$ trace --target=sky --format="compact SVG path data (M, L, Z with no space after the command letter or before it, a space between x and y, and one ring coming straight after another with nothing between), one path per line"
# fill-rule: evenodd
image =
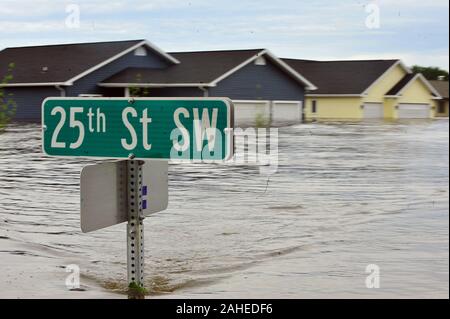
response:
M400 58L408 65L436 66L449 70L449 0L443 0L269 0L131 0L0 0L0 49L7 47L82 42L90 42L135 39L146 39L167 52L232 49L267 48L279 57L321 60L374 59L385 59Z

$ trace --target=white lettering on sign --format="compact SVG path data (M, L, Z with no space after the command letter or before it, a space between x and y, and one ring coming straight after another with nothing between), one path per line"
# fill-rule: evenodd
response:
M88 117L88 124L89 122L88 127L90 133L94 132L92 117L94 116L94 113L92 112L92 108L89 108L87 115Z
M216 131L218 108L213 108L212 125L209 116L208 109L203 109L202 116L201 120L199 117L199 112L198 108L193 108L194 116L194 131L196 146L197 151L202 151L203 147L203 144L205 133L207 138L209 150L211 151L214 150Z
M139 120L141 124L142 122L143 136L143 146L145 150L150 150L151 148L151 144L148 143L148 124L152 122L152 118L148 118L147 112L148 113L146 108L143 112L143 117Z
M65 148L67 143L63 142L59 142L57 141L59 133L64 125L64 124L66 117L66 113L64 109L60 106L56 106L58 107L53 108L50 115L54 116L58 113L62 114L61 115L60 120L57 125L53 133L51 140L51 147L56 148Z
M95 132L95 130L93 124L93 117L96 117L96 121L97 125L96 130L99 134L101 132L105 133L106 131L106 118L104 113L102 113L100 108L97 108L97 112L96 114L92 112L92 108L89 108L87 115L88 117L88 128L91 133Z
M137 117L138 115L136 110L132 107L126 107L122 113L122 120L125 126L128 130L130 134L132 142L128 143L126 138L122 138L121 141L122 145L125 149L130 151L135 149L137 146L138 140L135 128L133 126L128 119L128 114L131 114L132 117ZM148 125L153 121L148 115L148 109L143 109L142 116L139 120L140 123L142 123L142 133L143 139L142 144L145 150L150 150L152 145L148 141Z
M174 136L171 135L171 139L173 140L173 147L175 151L180 152L184 152L189 149L190 144L189 133L187 129L185 128L180 119L180 115L184 115L184 118L189 118L189 111L185 108L177 108L175 112L174 113L174 120L175 124L179 130L176 135L177 135L181 134L183 143L181 146L179 140L178 142L178 137Z
M210 159L212 160L218 156L221 156L222 150L222 144L221 133L217 128L218 108L212 108L212 116L210 119L209 109L205 108L201 109L201 118L200 116L200 108L193 108L193 138L195 146L194 151L195 152L201 153L201 157L206 160ZM173 144L171 151L171 159L188 159L190 156L190 136L189 132L183 124L181 119L181 115L185 119L190 118L190 113L186 108L180 107L175 110L174 115L174 121L176 128L171 133L170 139L171 137ZM203 143L206 138L208 144L204 147ZM214 151L214 155L210 154ZM218 136L221 138L216 138Z
M122 120L124 124L130 133L131 138L131 142L129 144L125 138L121 139L122 146L127 150L133 150L137 145L137 137L136 132L134 128L131 124L128 119L128 115L130 112L133 117L137 117L137 113L135 109L132 107L128 107L123 110L122 115Z
M80 120L84 112L84 107L71 107L68 109L69 113L69 128L78 130L78 135L76 141L70 143L68 148L75 149L79 148L82 144L85 138L86 133L84 123ZM106 119L105 114L101 112L100 108L96 108L96 114L92 112L92 108L89 108L87 115L88 119L88 127L87 129L89 133L97 132L100 133L106 133ZM56 126L51 139L51 148L66 148L67 145L66 142L62 142L58 141L58 137L61 131L65 124L67 116L66 112L64 108L60 106L57 106L52 109L51 114L52 116L56 116L59 112L60 118L58 123ZM93 123L93 117L96 117L97 121L97 126L98 127L94 128Z
M206 138L209 152L214 150L216 144L218 109L214 107L211 119L207 108L201 109L201 117L199 108L193 108L193 123L195 144L197 153L203 151L203 142ZM190 136L189 132L183 124L182 119L190 119L190 114L187 108L181 107L176 109L173 116L174 122L177 128L177 134L172 134L171 138L173 142L173 147L176 152L184 152L188 150L190 146ZM123 123L129 132L130 137L121 139L122 146L128 151L132 151L137 147L138 141L136 130L130 122L130 116L135 118L139 115L134 107L126 107L122 113L122 119ZM144 109L139 120L142 126L142 145L145 150L150 150L152 145L149 141L148 131L148 127L152 120L148 113L148 109Z
M76 149L81 146L82 143L84 139L84 132L85 132L83 123L78 120L75 119L76 112L77 113L83 113L83 108L81 107L73 107L71 108L70 109L70 119L69 124L71 128L77 128L79 129L79 133L78 138L76 142L70 143L70 148L72 149Z

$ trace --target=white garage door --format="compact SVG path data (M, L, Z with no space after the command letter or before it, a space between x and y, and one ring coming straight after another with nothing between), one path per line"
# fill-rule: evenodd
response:
M267 124L270 120L270 101L260 101L238 100L233 101L234 107L235 126L254 126L257 124Z
M363 111L364 109L363 115L364 119L380 119L384 117L384 111L383 104L381 103L365 103L364 106Z
M398 118L401 119L419 119L430 118L430 105L426 104L399 104L398 111Z
M302 101L273 101L272 108L272 124L276 125L289 124L300 123L302 120Z

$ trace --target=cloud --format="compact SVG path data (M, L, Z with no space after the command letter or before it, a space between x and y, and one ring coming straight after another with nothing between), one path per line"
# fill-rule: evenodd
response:
M0 31L2 35L11 34L35 33L50 32L54 32L63 28L64 28L64 22L49 21L35 22L18 22L4 21L0 21Z
M4 19L9 19L27 17L39 17L46 16L57 13L65 13L65 1L60 1L56 2L51 0L2 0L0 7L0 16Z
M136 0L132 1L118 0L0 0L0 32L2 36L1 47L33 43L40 44L146 38L167 50L198 50L254 48L265 47L282 56L317 59L327 57L347 58L360 56L375 57L391 56L403 58L410 64L422 61L448 68L448 16L448 0L361 0L345 1L317 0L306 3L298 0L239 0L238 4L231 5L229 0ZM381 7L381 28L372 30L365 27L366 16L365 5L372 2L379 3ZM81 11L81 27L76 29L68 29L64 23L67 15L65 6L70 3L79 4Z
M85 22L80 24L80 27L76 28L70 28L66 26L65 21L62 19L57 21L53 20L48 20L36 22L22 22L0 21L0 32L4 35L17 35L15 36L32 35L46 33L50 33L54 35L61 35L69 33L73 35L79 36L92 34L96 34L96 36L113 35L120 35L129 36L137 30L144 29L146 25L133 22L128 22L119 24L115 21L111 20L109 21L103 20L99 22Z
M79 6L83 14L89 15L96 14L102 15L115 13L119 14L129 12L149 12L168 9L180 9L195 6L205 6L210 5L210 2L205 0L192 0L188 1L170 0L135 0L131 1L119 0L64 0L60 1L52 0L2 0L0 7L0 15L8 18L35 17L43 17L56 14L64 15L67 5L75 4Z
M411 8L415 7L438 8L448 8L449 4L448 0L429 0L425 1L421 0L374 0L369 2L380 3L380 6L387 7L392 7Z

